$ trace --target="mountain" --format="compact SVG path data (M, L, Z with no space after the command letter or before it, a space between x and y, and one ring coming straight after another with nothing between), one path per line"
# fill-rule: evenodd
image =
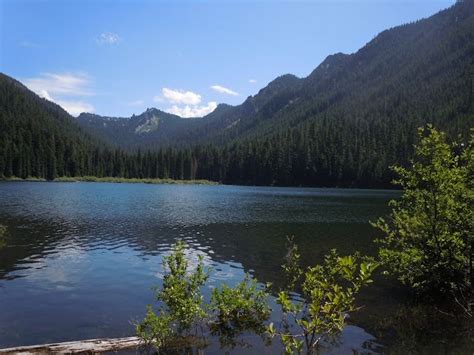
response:
M159 126L155 132L138 134L132 129L128 130L128 139L109 140L123 146L133 141L134 146L161 146L165 145L186 146L210 142L221 145L252 139L270 138L288 129L302 129L308 125L314 125L318 135L329 130L335 130L334 135L340 135L337 139L359 144L368 138L375 140L375 144L367 148L379 150L381 144L394 140L391 154L412 143L416 128L430 122L452 133L464 132L472 122L473 96L474 21L472 1L459 1L455 5L428 18L384 31L355 53L329 55L308 77L300 79L290 74L279 77L238 106L220 105L215 111L202 118L181 121L175 115L169 122L180 129L171 130L163 125L161 136Z
M388 187L393 176L388 166L395 164L405 164L412 155L418 127L431 123L453 136L467 137L474 122L474 1L462 1L428 18L384 31L355 53L330 55L304 79L288 74L277 78L238 106L220 105L210 114L202 118L184 119L152 108L132 118L115 118L84 114L75 120L58 106L38 97L16 81L4 75L0 77L0 176L35 176L52 178L58 175L82 175L193 179L207 179L233 184L316 186Z
M88 133L111 144L116 144L129 149L155 145L160 146L173 144L173 138L179 135L182 135L185 129L193 127L198 119L194 118L182 118L178 116L161 111L155 108L150 108L139 115L134 115L130 118L101 116L89 113L83 113L78 116L77 121Z
M89 113L83 113L78 116L77 121L89 134L124 149L134 149L139 148L154 149L166 146L188 147L205 142L227 142L226 133L231 132L233 127L239 123L242 117L250 116L262 110L266 110L264 114L268 115L277 108L269 108L277 101L280 95L287 96L290 91L298 88L302 80L293 75L287 74L275 79L264 88L256 96L251 96L241 105L235 107L225 104L219 104L214 111L202 118L184 118L164 112L155 108L150 108L141 114L130 117L110 117L97 115Z
M0 72L0 179L15 177L24 178L31 177L44 178L49 180L64 176L108 176L132 178L159 178L186 179L196 178L196 158L192 158L190 151L177 151L168 149L154 154L148 153L143 155L139 152L135 154L128 154L119 149L115 149L106 143L94 137L79 126L78 121L59 106L37 95L16 80ZM166 127L171 115L163 116L163 122L159 119L162 115L155 110L150 110L135 119L139 124L135 129L137 133L152 132L162 124ZM101 120L102 123L120 123L120 119L110 118ZM83 119L97 120L92 115L84 115ZM173 124L182 120L172 116ZM170 130L175 129L170 124Z
M90 165L85 163L87 157L99 144L82 130L71 116L59 106L45 99L39 97L19 82L5 75L0 72L0 177L5 176L26 177L30 176L52 178L58 175L81 175L90 173Z

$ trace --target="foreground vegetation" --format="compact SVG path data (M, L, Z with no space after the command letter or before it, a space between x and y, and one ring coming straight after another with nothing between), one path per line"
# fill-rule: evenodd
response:
M473 316L474 265L474 134L467 147L457 143L448 144L445 135L430 127L419 130L420 143L416 148L416 155L408 168L398 166L394 168L399 177L395 182L403 188L403 194L400 200L391 202L392 212L388 219L381 218L373 225L382 231L385 237L378 240L381 246L379 254L381 261L389 273L397 277L401 282L410 287L420 296L434 300L447 299L454 300L469 316Z
M278 302L285 317L278 324L268 323L272 311L268 303L269 293L265 287L259 287L256 280L248 275L243 281L234 287L223 285L219 288L214 288L208 303L204 301L203 289L209 277L210 270L205 268L201 256L195 268L191 268L188 260L185 256L186 245L180 241L173 248L171 255L164 258L163 266L166 272L162 287L157 289L156 298L160 303L156 312L150 305L145 318L137 327L137 335L147 344L159 351L166 352L173 348L204 347L208 344L207 336L212 335L218 337L222 347L233 347L244 342L239 337L246 333L253 333L262 337L264 341L270 342L276 338L280 340L287 354L305 351L308 355L320 351L322 341L338 336L343 329L348 313L355 310L355 297L361 288L371 282L370 278L377 265L371 260L363 260L359 255L342 257L338 256L335 250L326 259L323 265L315 266L304 270L298 265L299 256L296 245L292 244L290 239L287 262L283 267L288 277L287 287L279 293ZM301 286L303 290L302 298L294 297ZM302 332L293 332L294 327Z
M153 346L158 350L162 350L177 347L206 347L206 337L208 333L219 336L222 344L234 346L236 338L245 331L251 329L260 334L264 331L263 323L270 316L270 310L266 303L267 292L257 288L257 282L249 276L242 282L233 288L224 285L219 289L214 289L209 303L205 304L202 289L208 279L210 271L204 267L202 255L200 256L196 267L192 270L185 256L186 244L180 241L173 248L171 255L164 258L163 266L167 273L163 279L163 285L161 289L157 289L156 298L160 303L157 314L150 305L146 316L142 323L137 325L137 335L143 339L146 344Z
M356 311L356 298L362 287L369 285L372 281L371 276L378 265L373 259L361 256L357 253L353 255L342 257L338 256L336 250L332 250L321 265L312 266L304 269L299 265L300 256L296 245L290 240L286 262L283 266L288 281L286 288L278 293L277 302L281 307L283 317L276 327L272 322L268 327L268 333L271 338L279 337L287 354L306 352L312 354L319 351L323 342L339 336L345 326L349 313ZM298 292L298 297L291 297Z

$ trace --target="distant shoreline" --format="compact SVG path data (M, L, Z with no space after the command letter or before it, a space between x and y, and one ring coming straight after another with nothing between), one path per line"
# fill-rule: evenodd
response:
M47 180L43 178L28 177L24 179L16 177L0 178L0 181L19 182L90 182L120 183L132 183L155 184L182 184L213 185L219 185L219 183L217 182L206 180L176 180L172 179L134 178L108 177L80 176L76 177L59 177L52 180Z
M227 184L203 179L191 180L160 179L146 178L130 178L108 177L80 176L78 177L59 177L52 180L48 180L43 178L29 177L24 179L16 177L0 177L0 182L72 182L70 183L79 182L115 183L137 183L162 185L166 184L173 185L204 185L215 186L219 185L232 186L259 187L266 187L270 188L274 187L283 188L305 188L328 189L344 189L352 190L356 189L367 190L376 190L395 191L400 190L394 186L372 186L368 187L354 186L303 186L289 185L285 186L277 185L257 185L235 184Z

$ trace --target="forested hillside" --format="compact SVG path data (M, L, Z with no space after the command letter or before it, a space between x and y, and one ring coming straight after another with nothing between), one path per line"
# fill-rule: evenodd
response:
M0 73L0 176L9 176L26 177L30 176L52 178L58 175L77 175L91 172L90 157L94 147L94 141L84 134L68 113L56 104L40 98L17 81Z
M203 118L185 119L153 109L132 118L107 118L84 113L76 121L57 106L39 98L6 76L1 76L0 119L0 175L55 177L59 175L81 175L207 179L236 184L330 186L388 186L392 177L388 167L395 163L404 164L411 155L417 127L432 123L452 136L467 135L474 122L474 2L464 1L427 19L384 31L353 55L337 54L328 57L308 77L300 79L291 75L283 75L238 106L219 105L215 111ZM114 148L107 148L95 141L97 136ZM77 123L81 124L89 135L77 131Z
M427 19L385 31L353 55L337 54L329 57L306 78L301 80L300 88L291 85L287 96L281 93L264 106L256 109L253 115L241 117L239 122L226 135L238 142L233 148L233 165L235 170L244 172L243 181L266 183L273 181L283 184L349 185L353 183L372 186L390 180L389 164L404 163L411 154L417 128L429 122L453 135L467 135L474 122L474 94L473 90L474 70L474 3L466 0ZM262 175L262 169L274 172L272 177Z

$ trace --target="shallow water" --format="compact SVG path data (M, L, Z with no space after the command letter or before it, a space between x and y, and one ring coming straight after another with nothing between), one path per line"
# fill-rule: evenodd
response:
M263 282L274 282L276 288L281 280L280 266L285 250L286 235L294 235L303 253L303 261L308 264L317 262L334 246L343 254L359 250L370 254L376 250L371 240L377 235L367 222L388 212L387 201L398 196L395 191L367 190L181 185L154 185L138 184L2 182L0 186L0 223L8 226L7 246L0 253L0 347L104 337L117 337L134 335L133 322L143 318L146 305L154 302L151 286L160 284L162 256L169 253L170 247L177 239L183 239L190 245L189 254L194 261L201 254L212 269L211 287L224 282L233 284L243 279L247 271ZM382 284L374 288L378 293L364 296L368 304L363 311L344 332L339 346L327 350L331 353L350 353L354 349L361 349L366 340L375 339L370 333L370 319L363 314L380 313L394 292ZM214 343L207 352L220 352Z

